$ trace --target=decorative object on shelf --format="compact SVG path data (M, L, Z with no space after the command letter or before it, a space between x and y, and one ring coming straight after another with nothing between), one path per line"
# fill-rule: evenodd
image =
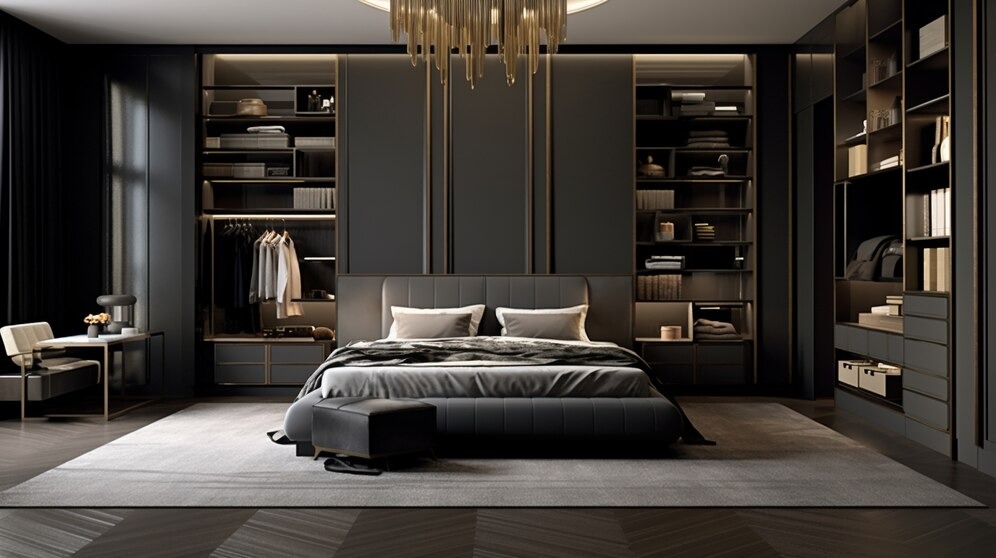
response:
M335 340L335 331L327 327L316 327L312 332L312 336L314 340Z
M658 229L655 235L655 241L660 242L673 241L675 237L674 234L674 224L671 222L663 221L658 224Z
M322 107L323 102L322 96L317 90L313 89L307 98L307 110L310 112L316 112L320 111Z
M845 270L845 279L870 281L880 279L882 259L887 248L899 239L895 236L889 235L884 235L867 239L861 242L853 254L852 254Z
M874 82L882 81L896 74L898 70L897 65L896 55L894 52L889 58L881 59L875 59L871 60L873 79Z
M702 222L704 223L694 223L695 239L701 241L710 241L715 240L716 236L715 226Z
M742 336L731 323L700 318L694 322L693 330L696 338L702 340L732 340L741 339Z
M505 63L507 83L511 86L515 81L519 56L528 56L530 73L536 73L539 62L541 32L547 36L547 52L556 53L559 45L566 38L566 15L602 4L605 0L465 0L461 3L444 0L359 0L368 5L389 12L393 42L399 42L402 33L407 36L407 51L415 65L420 56L425 64L433 57L443 85L448 81L451 50L455 48L466 64L466 78L472 89L478 79L483 77L485 56L488 45L497 42L499 58Z
M133 312L133 308L137 301L136 296L126 294L97 296L96 303L107 308L110 312L110 324L107 328L108 332L115 334L120 333L123 327L128 327L132 326Z
M919 58L921 59L941 50L947 46L947 33L946 16L939 17L919 29Z
M98 314L89 314L83 319L84 323L88 324L87 333L87 338L96 338L100 335L101 327L111 322L111 316L106 313L100 313Z
M682 338L682 327L679 325L665 325L660 327L660 338L663 340L678 340Z
M243 116L267 116L268 113L267 106L262 99L256 98L248 98L239 100L236 107L236 115Z
M653 155L647 155L646 162L638 161L639 164L637 170L638 176L651 177L665 177L665 170L662 165L654 163Z
M951 154L950 141L950 116L944 115L946 116L938 117L942 120L940 126L941 130L940 134L942 138L938 145L938 160L941 162L946 162L950 161Z
M684 268L685 260L685 256L673 255L653 255L645 260L645 268L648 270L681 270Z

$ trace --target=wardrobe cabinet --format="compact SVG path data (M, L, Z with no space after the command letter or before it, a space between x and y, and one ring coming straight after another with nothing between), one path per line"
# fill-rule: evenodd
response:
M838 361L866 358L895 367L903 389L888 398L841 381L836 384L837 405L945 454L952 456L951 355L952 229L952 153L950 147L952 112L951 94L950 3L946 0L859 0L837 14L834 58L835 90L835 252L833 265L836 285L834 342ZM901 265L870 278L848 277L847 268L863 241L888 234L901 244ZM889 316L875 316L887 309Z

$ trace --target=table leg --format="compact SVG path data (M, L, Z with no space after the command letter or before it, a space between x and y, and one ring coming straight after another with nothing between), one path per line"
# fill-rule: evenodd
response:
M104 382L103 405L103 413L105 421L109 419L109 371L110 367L109 354L109 344L105 344L103 349L104 351Z

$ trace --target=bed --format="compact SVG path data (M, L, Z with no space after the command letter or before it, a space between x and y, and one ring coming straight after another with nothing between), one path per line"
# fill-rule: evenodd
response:
M315 371L285 415L284 434L299 446L299 454L309 454L312 406L326 397L357 397L414 398L437 406L437 434L453 437L577 440L592 441L651 441L666 444L683 437L687 441L700 438L674 401L660 393L646 363L628 348L632 345L632 276L453 276L397 276L342 275L337 282L339 348ZM474 335L427 339L395 339L393 308L460 308L472 305L484 305ZM502 335L503 325L516 334L507 309L564 309L583 306L587 313L581 317L588 340L545 339Z

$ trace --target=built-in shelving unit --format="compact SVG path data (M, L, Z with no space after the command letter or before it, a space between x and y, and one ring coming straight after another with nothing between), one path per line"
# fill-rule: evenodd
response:
M203 335L213 376L204 383L233 386L300 385L329 352L334 343L295 336L294 326L335 327L337 126L336 115L336 56L327 54L239 54L206 54L201 56L200 144L197 153L200 222L202 235L200 265ZM301 296L290 301L301 305L302 315L278 319L274 301L249 301L251 274L246 272L254 250L253 241L267 229L293 238L300 274ZM240 102L252 98L265 105L265 110ZM272 132L258 132L255 127L282 127Z
M835 344L838 364L837 404L941 452L951 455L949 326L950 246L949 190L951 185L950 150L946 141L950 124L950 53L948 46L948 0L859 0L837 14L835 61L836 176L835 193ZM896 238L892 246L902 245L902 264L859 279L846 271L865 240L887 235ZM901 299L890 311L901 310L901 316L874 316L872 307L881 312Z
M745 54L722 55L635 55L635 82L635 284L636 345L665 384L690 386L745 385L754 382L754 299L755 295L754 204L755 155L753 59ZM718 339L696 333L694 323L701 318L730 324L732 330ZM680 327L680 333L662 333L663 326ZM650 262L668 262L670 268L660 269Z

